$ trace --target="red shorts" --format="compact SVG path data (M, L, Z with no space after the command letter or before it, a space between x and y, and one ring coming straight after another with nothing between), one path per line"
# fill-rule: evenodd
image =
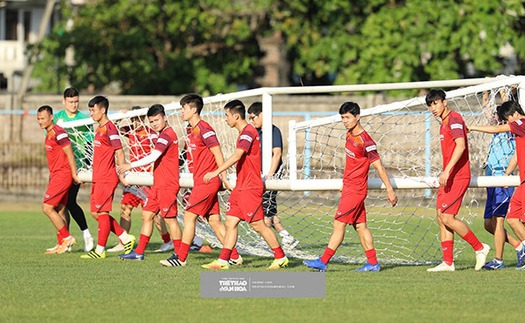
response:
M109 213L112 209L112 204L114 196L115 190L119 182L112 182L108 183L100 182L94 182L92 185L90 200L90 211L98 213Z
M263 220L264 217L262 203L263 205L262 195L264 190L260 189L246 190L239 191L234 189L231 194L229 199L227 205L226 215L233 216L237 217L246 222L251 223L259 220Z
M186 211L196 214L200 216L207 216L220 213L219 203L217 194L221 186L221 182L213 182L215 183L203 184L199 185L193 188L188 201L185 207Z
M177 217L178 213L177 204L177 196L179 189L159 189L152 187L149 193L146 201L143 206L143 211L147 211L155 213L159 213L162 218L173 218Z
M525 213L524 209L525 197L525 184L522 183L516 188L512 197L510 201L510 204L508 209L506 219L512 218L514 219L516 218L522 220L520 221L525 221Z
M135 208L139 206L140 205L143 207L148 195L151 189L147 186L140 186L135 189L140 190L144 193L142 197L141 194L134 195L137 193L128 192L124 192L122 196L121 203L123 205L127 205L131 206Z
M71 174L67 175L63 174L65 175L59 176L54 176L52 179L51 177L44 195L43 203L54 206L65 205L67 204L68 192L73 182Z
M440 186L438 190L437 196L437 200L436 209L442 211L440 212L444 214L448 214L457 215L461 206L462 201L470 183L470 179L466 178L467 179L455 179L448 182L447 186L444 187Z
M366 198L366 195L359 195L343 190L339 204L338 208L334 217L334 219L340 222L352 225L359 223L366 223L366 212L364 202Z

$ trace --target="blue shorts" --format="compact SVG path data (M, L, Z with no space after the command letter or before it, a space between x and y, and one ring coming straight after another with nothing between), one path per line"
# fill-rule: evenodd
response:
M484 215L484 219L489 219L494 216L501 217L505 217L508 209L510 200L514 192L514 187L503 188L501 187L488 187L487 190L487 198L486 202Z

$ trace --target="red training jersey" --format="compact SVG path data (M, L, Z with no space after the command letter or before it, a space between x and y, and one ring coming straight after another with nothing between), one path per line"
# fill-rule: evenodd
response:
M519 173L520 177L520 181L522 184L525 180L525 122L525 118L523 118L509 123L510 128L512 133L516 136L516 152L517 156Z
M63 128L57 125L53 125L55 126L46 134L45 141L45 145L49 171L50 173L50 177L67 175L71 176L71 169L65 153L63 150L64 147L71 145L68 135Z
M193 167L192 168L194 183L195 185L204 183L203 178L206 173L215 171L218 167L214 156L210 149L219 145L218 139L214 130L207 122L200 120L190 131L187 138L187 150L191 158ZM216 182L220 181L218 177L214 177L210 182Z
M366 194L368 187L368 176L370 164L380 158L377 149L376 144L367 132L363 130L361 133L355 136L351 134L351 131L347 131L345 148L346 160L343 178L343 189L358 194Z
M257 130L249 123L240 133L237 141L236 148L244 150L245 153L237 163L236 167L237 179L235 188L238 190L263 189L263 184L261 176L261 162L260 139Z
M93 159L93 182L110 183L118 182L118 177L115 164L115 151L122 148L122 146L118 130L114 124L110 121L103 125L98 127L96 131L93 143L94 148Z
M450 112L441 123L440 132L440 137L443 160L443 171L451 159L451 158L456 145L454 139L459 138L464 138L466 146L466 148L459 160L450 172L449 179L470 179L471 175L470 170L469 154L468 149L467 130L464 121L461 115L454 111L450 111Z
M167 126L159 133L154 149L161 152L161 156L155 161L154 168L154 186L158 189L179 189L179 162L178 158L179 154L178 145L178 137L171 126Z

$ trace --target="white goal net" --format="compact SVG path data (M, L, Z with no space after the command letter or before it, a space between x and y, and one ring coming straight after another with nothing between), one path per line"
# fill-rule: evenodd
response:
M439 140L439 122L429 112L423 96L370 108L362 105L361 123L377 144L379 153L396 189L400 203L394 208L389 206L377 175L371 170L369 178L370 188L366 202L368 225L373 235L379 261L383 263L408 264L423 264L438 261L441 257L438 228L435 218L435 178L441 172L441 154ZM341 101L333 107L334 115L330 117L290 123L289 129L283 129L284 151L284 176L280 179L266 180L267 188L278 191L278 214L286 228L299 242L296 247L285 251L290 257L313 258L323 253L332 231L333 217L339 201L344 165L345 130L337 113ZM258 89L205 98L205 107L200 115L216 129L225 159L233 153L238 132L234 129L230 129L224 120L224 104L233 99L241 99L248 107L251 102L262 101L264 120L272 120L272 97L276 95L302 93L345 93L352 102L353 92L410 89L465 87L447 92L449 107L463 115L467 125L490 123L496 106L506 99L518 99L524 77L500 77L490 79L369 85ZM492 136L477 133L469 134L469 148L473 179L459 215L465 222L481 221L485 196L485 186L517 185L517 177L495 178L485 177L483 168ZM143 126L147 128L147 108L109 115L123 129L122 139L128 159L138 151L128 137ZM245 224L241 224L237 248L243 253L267 256L272 255L263 240ZM345 239L333 259L346 262L365 262L365 257L356 234L349 225ZM169 122L179 135L179 148L183 150L187 127L180 117L180 107L178 103L165 104ZM179 215L183 213L182 199L186 188L191 188L191 156L181 155L183 162L181 166L181 186ZM265 122L263 130L263 168L268 170L271 147L271 123ZM197 223L197 235L213 244L220 245L207 223ZM147 185L152 183L151 174L143 170L126 177L133 184ZM83 179L90 180L90 156L82 156L81 160L85 160L82 170ZM63 125L72 132L91 121L73 121ZM220 194L222 212L229 193L223 190ZM466 245L456 238L456 256ZM230 168L231 177L236 172Z

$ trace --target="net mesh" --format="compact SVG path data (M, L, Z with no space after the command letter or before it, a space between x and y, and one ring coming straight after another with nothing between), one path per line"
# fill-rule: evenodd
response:
M441 168L441 153L439 139L439 121L428 112L423 96L389 105L362 110L361 124L376 142L383 163L392 178L416 177L421 179L439 175ZM372 233L379 260L383 263L406 264L423 264L440 261L442 253L439 244L439 229L435 219L435 189L398 189L399 205L391 208L386 201L385 190L370 189L366 202L368 225ZM338 118L334 116L294 126L289 129L281 129L285 135L289 130L295 138L297 149L289 152L284 159L284 173L280 181L342 179L344 165L345 130ZM277 196L279 217L287 230L299 243L294 248L285 250L289 257L313 258L323 253L332 231L333 218L339 201L340 193L337 189L324 190L281 190ZM488 123L493 121L492 115L497 104L516 95L516 83L491 88L475 86L471 91L461 91L456 95L450 96L454 91L447 93L450 108L462 114L467 125ZM208 100L200 116L216 130L225 159L233 153L238 133L235 129L230 129L224 120L224 105L227 101L217 97ZM142 157L134 154L138 151L147 154L152 145L152 140L139 143L146 148L133 149L135 141L129 139L139 127L147 128L146 108L126 113L109 116L121 129L122 140L128 160ZM469 145L472 176L481 176L492 136L475 132L469 135ZM271 252L262 238L245 223L240 223L237 249L242 253L270 256ZM350 225L344 241L333 260L355 263L364 262L365 258L358 237ZM469 224L482 212L485 188L470 188L467 193L459 217ZM179 138L179 148L183 150L188 126L181 120L178 103L165 105L169 123L175 130ZM207 223L197 222L197 235L214 245L221 246ZM181 178L191 178L191 156L181 153ZM221 213L222 215L230 192L220 191ZM89 150L87 155L82 157L84 171L89 170L91 166ZM455 251L457 256L465 247L465 243L456 237ZM182 188L179 197L179 214L183 213L183 198L187 188ZM80 127L77 122L63 125L71 132ZM151 177L150 168L132 171ZM373 178L378 176L372 168L368 177ZM235 172L232 167L229 171L232 176Z

